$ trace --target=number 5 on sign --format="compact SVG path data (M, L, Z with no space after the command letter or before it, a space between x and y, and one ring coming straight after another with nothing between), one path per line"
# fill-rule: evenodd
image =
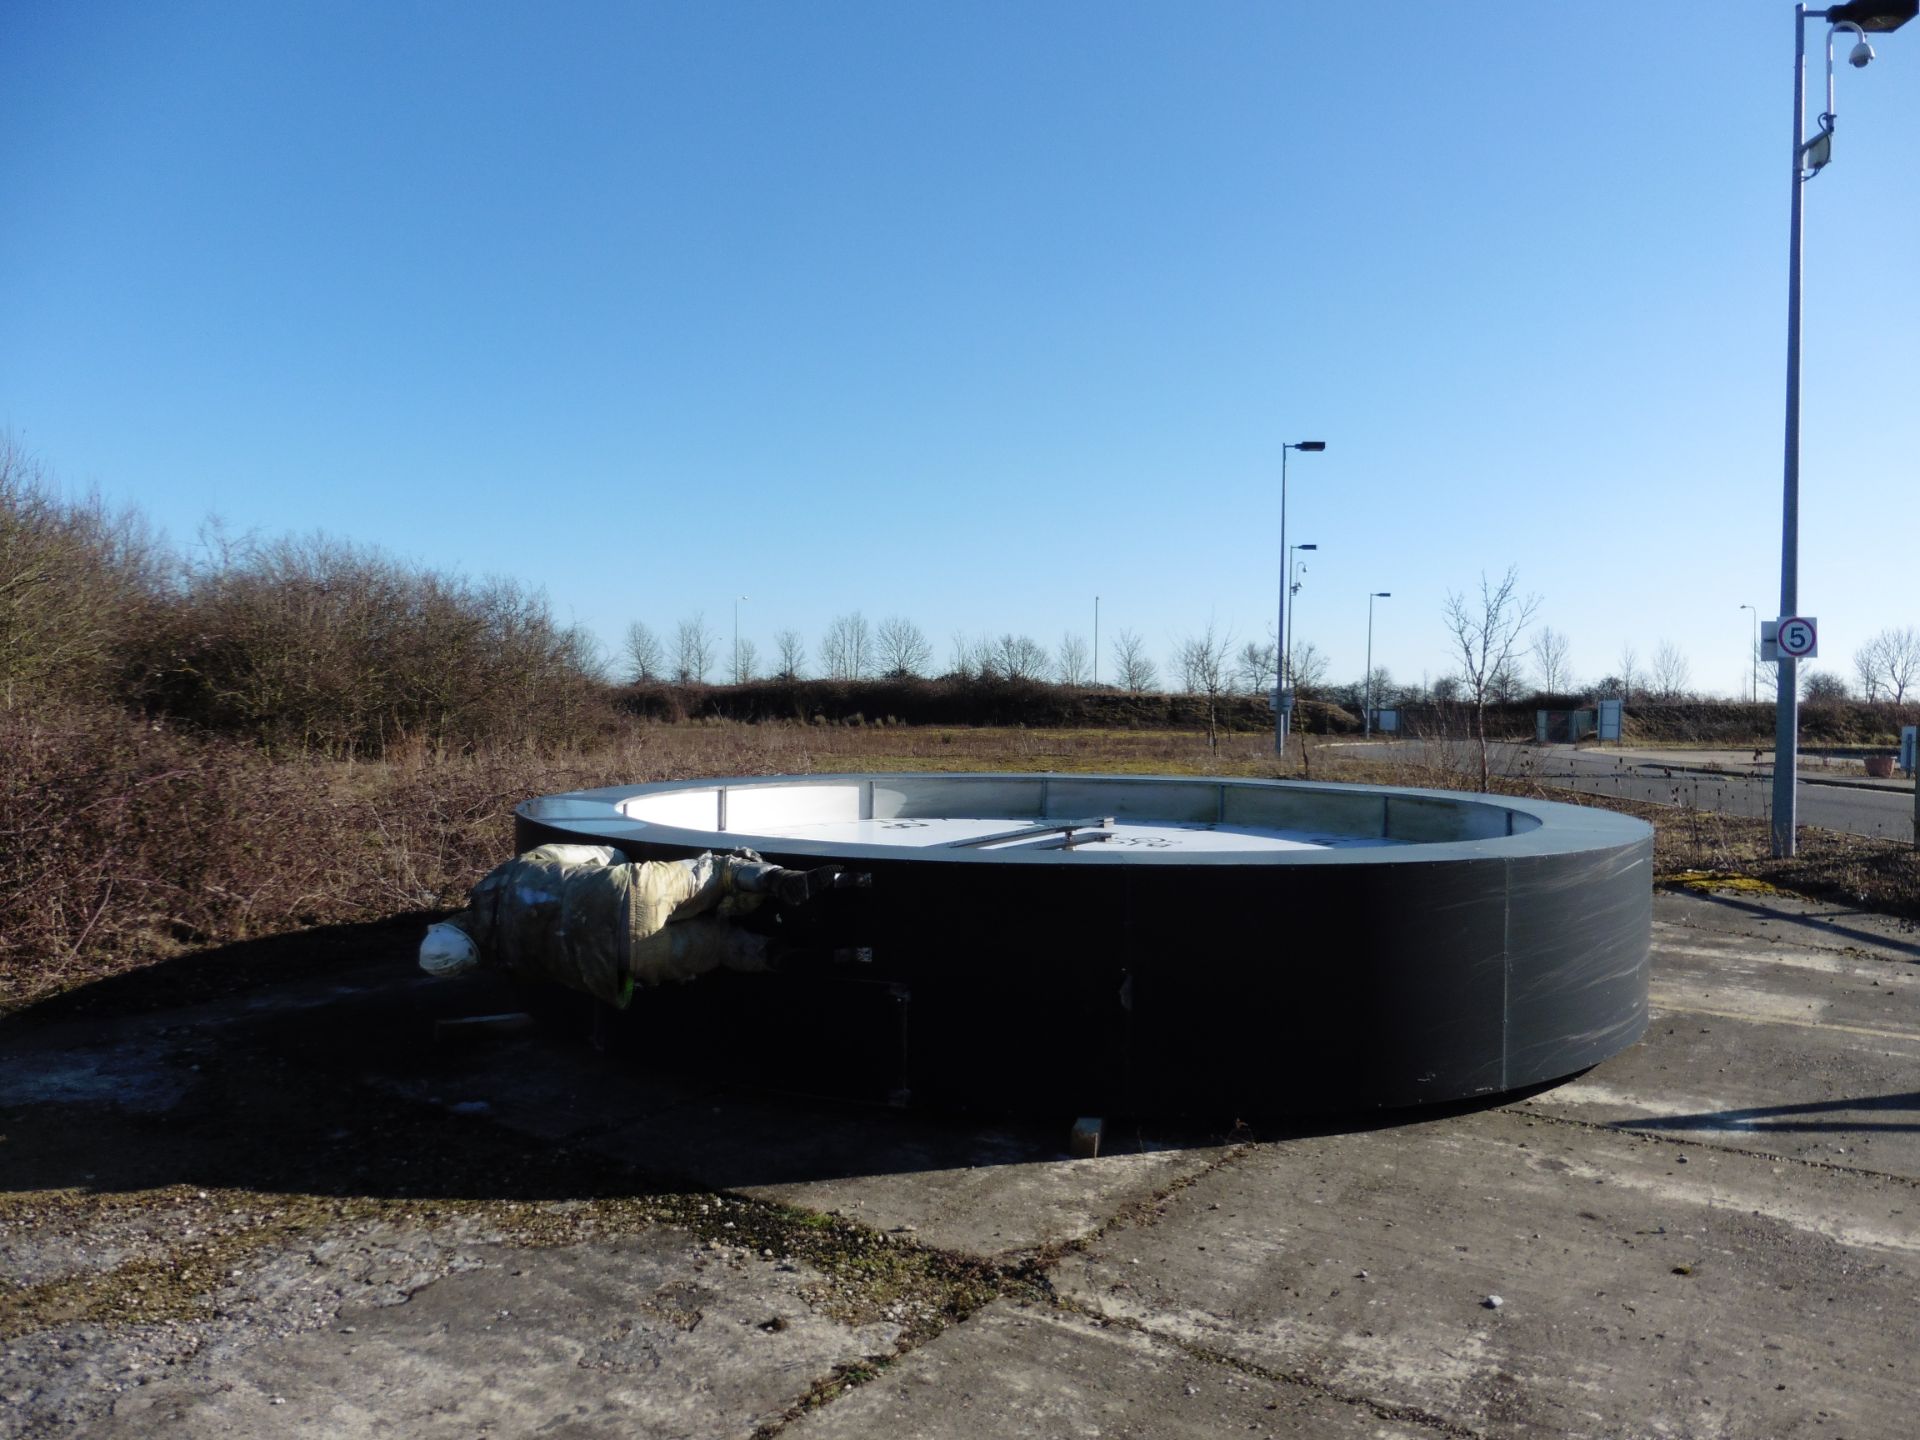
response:
M1764 621L1761 625L1761 661L1770 663L1785 659L1809 659L1817 657L1817 618L1794 615L1775 621Z

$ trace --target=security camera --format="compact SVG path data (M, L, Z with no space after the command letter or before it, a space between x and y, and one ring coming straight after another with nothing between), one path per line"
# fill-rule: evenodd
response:
M1849 63L1855 68L1865 68L1875 57L1875 53L1870 44L1863 39L1856 44L1849 56Z

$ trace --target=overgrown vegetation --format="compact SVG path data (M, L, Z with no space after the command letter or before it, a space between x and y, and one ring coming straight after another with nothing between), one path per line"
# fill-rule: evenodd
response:
M0 435L0 706L7 710L95 697L115 685L127 660L127 644L148 624L150 608L163 589L161 559L135 516L109 513L96 497L76 502L59 498L17 447Z
M461 748L483 743L565 743L599 732L610 714L588 637L555 621L544 599L511 579L472 581L401 563L371 550L320 536L269 540L213 536L195 557L172 554L153 542L135 516L110 514L97 500L63 500L17 446L0 438L0 711L44 717L71 705L135 713L158 727L245 738L272 754L382 756L395 747Z
M0 845L0 1003L59 987L107 962L129 964L168 950L281 928L441 904L501 842L507 807L536 775L572 784L627 771L620 750L604 748L617 720L583 635L554 621L543 600L512 581L467 582L326 539L215 542L193 560L156 545L135 516L113 514L95 499L63 499L18 446L0 438ZM602 747L597 763L572 759L588 741Z
M505 751L356 765L311 760L282 760L233 739L174 733L125 715L74 708L47 715L0 714L0 848L0 1005L76 982L101 970L204 944L304 925L369 917L443 904L499 853L511 806L531 780L589 783L611 772Z
M408 566L372 551L322 537L234 543L178 570L149 607L150 623L124 642L132 699L154 718L254 740L269 751L333 756L383 755L396 746L452 747L580 738L605 714L591 643L581 631L556 624L543 598L509 579L474 582Z

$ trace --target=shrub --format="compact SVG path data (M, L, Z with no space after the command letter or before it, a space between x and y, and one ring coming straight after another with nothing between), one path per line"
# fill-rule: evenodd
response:
M410 567L373 550L318 536L234 544L208 563L185 569L139 646L135 697L148 715L250 738L273 752L377 756L408 742L467 749L480 743L567 740L593 729L605 712L590 641L581 630L558 626L542 596L506 579L478 583Z
M98 691L113 684L127 637L144 624L158 591L159 556L135 516L109 513L95 497L76 502L62 499L48 485L41 469L10 439L0 435L0 711Z
M457 903L467 888L510 849L512 806L531 795L645 777L662 766L633 745L606 747L590 759L530 753L525 747L489 747L459 756L437 756L423 748L386 763L282 760L232 737L186 734L108 709L0 712L0 905L0 1010L84 979L195 945L224 942L321 923L366 920Z
M267 766L249 749L227 742L191 742L112 711L62 710L51 715L0 715L0 745L10 760L0 771L0 980L15 996L57 983L96 955L149 956L189 942L245 934L259 918L298 923L323 917L324 908L305 901L330 864L338 836L314 834L329 819L318 772Z

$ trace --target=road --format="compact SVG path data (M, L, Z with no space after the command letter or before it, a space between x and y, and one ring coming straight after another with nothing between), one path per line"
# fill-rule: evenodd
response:
M1579 791L1696 808L1728 815L1764 818L1771 814L1772 780L1769 770L1751 774L1708 772L1690 767L1706 760L1681 753L1654 756L1645 751L1616 752L1598 748L1498 744L1490 747L1490 760L1497 774L1529 776ZM1910 840L1915 836L1913 791L1903 785L1878 788L1832 785L1808 777L1804 766L1797 804L1799 823L1863 836ZM1404 740L1379 748L1399 759L1461 766L1471 762L1471 746L1463 742Z

